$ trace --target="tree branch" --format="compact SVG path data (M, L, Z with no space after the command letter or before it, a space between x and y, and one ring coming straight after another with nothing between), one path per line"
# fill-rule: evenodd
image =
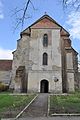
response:
M77 11L80 9L80 0L62 0L64 8L66 7L69 8L69 6L72 10L72 8Z
M26 4L26 6L23 13L22 20L22 28L24 24L24 21L26 14L30 1L31 0L28 0Z
M17 29L20 24L22 28L23 28L25 20L29 18L31 18L31 16L27 14L27 13L30 3L34 11L35 10L36 10L32 1L33 0L26 0L26 3L24 4L24 8L23 8L18 9L18 7L15 8L15 12L11 15L16 17L16 24L15 31ZM18 16L18 17L17 18L17 16Z

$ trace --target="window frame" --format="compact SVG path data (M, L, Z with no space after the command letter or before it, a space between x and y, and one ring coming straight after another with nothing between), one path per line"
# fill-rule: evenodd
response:
M43 65L48 65L48 55L45 51L45 53L43 53Z
M43 37L43 46L46 47L48 46L48 34L44 34Z

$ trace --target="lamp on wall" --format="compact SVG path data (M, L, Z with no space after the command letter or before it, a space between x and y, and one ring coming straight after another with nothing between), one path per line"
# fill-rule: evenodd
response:
M54 77L54 82L58 82L60 80L56 77Z
M57 77L53 76L53 79L55 83L55 94L57 91L56 84L59 80Z

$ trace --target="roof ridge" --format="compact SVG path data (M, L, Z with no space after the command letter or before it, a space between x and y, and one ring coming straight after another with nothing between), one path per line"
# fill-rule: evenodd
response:
M21 34L22 34L28 29L37 23L41 20L45 18L47 18L56 24L60 27L62 28L60 29L64 29L69 35L69 32L59 24L58 23L57 21L47 14L44 14L43 16L38 19L32 24L22 31Z

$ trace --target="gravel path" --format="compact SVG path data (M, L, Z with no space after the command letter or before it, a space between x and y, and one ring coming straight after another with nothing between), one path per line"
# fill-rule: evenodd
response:
M21 117L42 117L47 116L48 108L48 94L41 93L43 94L39 94L39 95L35 100L24 112Z

